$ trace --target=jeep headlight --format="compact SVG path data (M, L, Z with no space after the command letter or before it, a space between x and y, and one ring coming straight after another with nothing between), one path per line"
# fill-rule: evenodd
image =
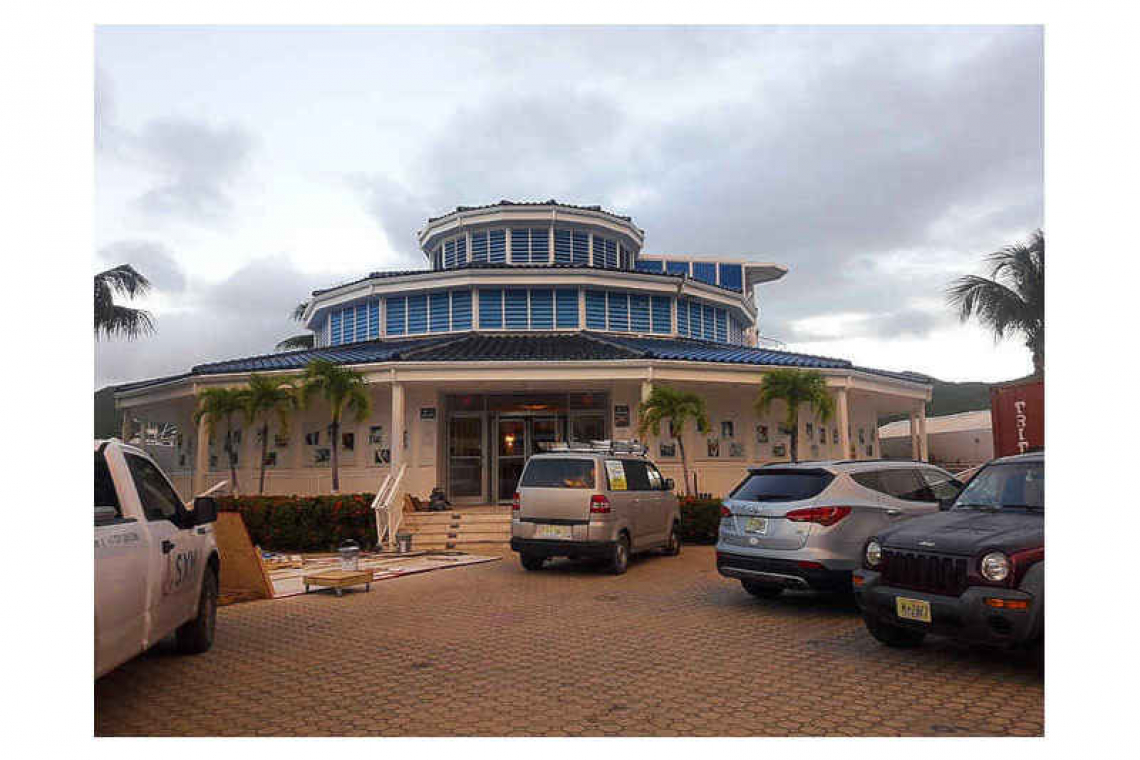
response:
M1005 580L1009 576L1010 570L1010 563L1006 555L1000 552L991 552L982 557L980 565L980 571L983 578L993 582L1000 582Z
M881 546L877 541L873 540L866 545L865 556L867 566L873 569L878 567L881 561Z

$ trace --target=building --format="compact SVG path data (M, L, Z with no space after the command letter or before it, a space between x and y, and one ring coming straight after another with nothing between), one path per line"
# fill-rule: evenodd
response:
M316 356L355 367L371 385L373 407L368 421L345 424L340 445L341 491L375 491L386 474L403 470L402 490L422 496L439 484L454 504L509 502L526 458L548 442L636 437L638 404L657 382L692 390L706 398L712 429L707 436L688 429L685 445L701 491L722 495L740 480L746 466L788 458L789 438L780 426L783 408L759 418L752 408L762 373L774 367L814 368L824 373L837 401L837 417L827 426L802 414L801 458L879 457L878 416L907 412L919 431L931 387L917 377L855 366L846 360L791 353L759 346L756 288L785 276L785 266L739 259L643 255L645 233L628 218L594 207L504 201L488 206L462 208L430 220L417 237L428 266L421 270L380 272L312 294L303 321L316 337L316 348L198 365L183 374L118 387L115 401L126 419L178 425L176 483L185 496L229 477L220 440L191 423L196 393L205 387L243 383L252 372L296 376ZM296 415L289 433L271 429L267 493L313 493L330 491L328 410L314 407ZM676 442L661 430L647 441L666 475L683 483ZM239 485L246 491L255 481L259 445L248 430L239 441Z
M988 461L994 457L991 411L987 409L927 418L926 423L930 461L955 469L966 469ZM906 419L883 425L879 430L882 453L885 458L909 458L911 454L910 426Z

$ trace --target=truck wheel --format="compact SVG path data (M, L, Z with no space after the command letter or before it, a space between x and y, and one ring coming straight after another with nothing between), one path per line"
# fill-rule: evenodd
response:
M202 582L197 616L181 626L176 630L177 649L184 654L202 653L210 649L214 638L218 592L218 579L214 569L207 567Z
M623 533L615 544L612 553L608 569L611 574L618 575L625 573L628 566L630 551L630 544L628 536Z
M525 554L520 554L520 561L524 569L528 571L538 571L542 569L546 558L538 555L523 553Z
M893 647L902 648L915 647L920 645L926 636L925 632L900 627L888 624L868 615L864 615L864 622L871 635L882 644Z
M667 542L663 548L664 555L669 556L678 556L681 551L681 542L679 536L678 524L674 523L671 528Z
M783 591L783 587L772 584L766 584L748 580L741 580L743 588L750 594L758 598L767 599L773 599L781 595Z

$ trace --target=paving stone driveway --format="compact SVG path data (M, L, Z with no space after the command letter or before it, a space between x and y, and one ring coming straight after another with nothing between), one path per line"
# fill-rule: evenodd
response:
M773 602L756 600L715 572L713 548L686 546L680 558L648 557L634 562L625 576L613 577L581 564L559 563L539 573L526 573L508 551L503 561L374 583L371 593L350 593L339 599L328 593L221 608L214 650L196 657L178 657L167 642L94 683L96 735L902 735L1042 735L1044 680L1032 657L993 653L930 640L919 650L890 650L869 638L854 607L834 599L794 594Z

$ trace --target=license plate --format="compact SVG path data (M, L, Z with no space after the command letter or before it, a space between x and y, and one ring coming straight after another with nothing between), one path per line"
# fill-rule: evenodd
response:
M928 623L932 622L930 605L928 601L905 598L903 597L896 597L896 611L899 618L918 621Z
M570 525L559 525L541 524L537 526L535 534L537 538L568 539L572 538L572 530Z
M746 519L745 527L745 531L749 533L766 534L768 525L768 519L763 517L750 517Z

